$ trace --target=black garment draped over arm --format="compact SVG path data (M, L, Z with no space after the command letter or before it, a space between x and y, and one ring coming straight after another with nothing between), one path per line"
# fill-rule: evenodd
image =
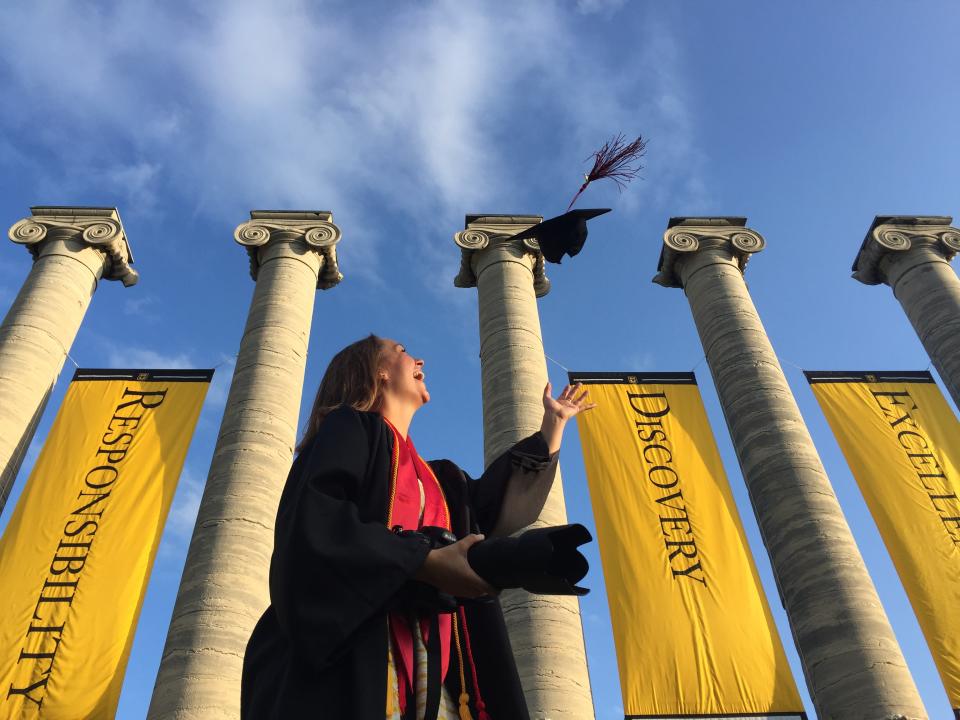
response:
M489 537L506 536L530 524L538 518L551 488L556 472L558 453L551 454L543 436L538 432L519 442L492 462L478 480L468 480L470 503L474 510L480 530Z

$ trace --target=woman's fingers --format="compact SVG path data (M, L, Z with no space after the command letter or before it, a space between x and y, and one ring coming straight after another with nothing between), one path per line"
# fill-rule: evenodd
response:
M484 539L483 534L469 534L454 544L430 551L424 572L418 573L418 579L433 585L444 592L455 596L473 598L485 595L496 595L497 591L478 575L469 564L468 553L470 547Z
M457 545L461 548L462 554L466 555L467 552L471 546L483 540L485 536L482 534L471 533L458 541Z
M572 385L565 385L555 401L563 404L578 404L588 393L588 391L579 392L583 386L579 382ZM544 390L544 401L553 399L551 394L552 384L548 382Z

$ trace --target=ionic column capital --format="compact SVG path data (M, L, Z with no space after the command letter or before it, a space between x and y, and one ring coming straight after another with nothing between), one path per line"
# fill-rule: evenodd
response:
M536 239L530 238L515 240L513 236L541 222L543 217L534 215L466 215L465 230L455 233L454 240L461 250L461 264L459 272L454 281L455 287L468 288L477 287L477 277L481 270L479 262L493 250L528 261L533 275L534 288L537 298L546 295L550 289L550 280L546 277L543 257Z
M853 278L865 284L872 285L891 282L887 272L888 260L911 252L919 255L939 257L949 263L960 250L960 230L951 226L952 216L876 216L853 263Z
M133 256L117 208L90 207L38 206L30 208L32 216L20 220L8 229L8 236L12 242L26 246L35 261L64 243L77 247L91 247L99 251L104 259L102 278L109 280L119 280L127 287L135 285L139 278L137 271L131 267Z
M316 253L321 261L316 285L320 289L329 289L337 285L344 277L339 271L336 247L341 238L340 228L332 222L332 213L325 211L269 211L253 210L251 214L251 220L237 226L234 233L235 241L245 247L249 253L251 277L256 281L263 257L262 253L267 247L282 243L303 242L308 249Z
M719 250L729 253L729 258L743 273L751 255L765 249L765 240L759 233L745 226L746 217L675 217L670 219L667 229L664 234L664 243L658 264L658 272L652 281L665 287L684 287L678 267L684 259L695 253L706 250Z

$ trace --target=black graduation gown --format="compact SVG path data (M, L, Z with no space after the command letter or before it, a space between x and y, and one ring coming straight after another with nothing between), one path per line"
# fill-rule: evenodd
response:
M307 718L318 720L383 720L386 706L388 615L400 593L425 560L429 547L421 540L392 533L386 526L393 455L393 435L379 414L340 408L327 415L314 439L295 459L279 503L270 573L271 604L257 624L245 651L240 709L243 720ZM557 463L539 432L518 443L490 465L478 481L470 478L450 460L430 462L447 498L454 533L460 538L470 532L484 532L488 537L513 532L537 517L551 485ZM498 600L466 603L465 611L482 696L493 720L527 720L528 716ZM454 652L446 682L455 699L460 691ZM468 688L473 716L477 718L474 693L468 668Z

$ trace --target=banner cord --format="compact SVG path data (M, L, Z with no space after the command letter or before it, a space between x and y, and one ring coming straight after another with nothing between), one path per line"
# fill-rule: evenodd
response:
M554 359L544 352L545 357L549 360L554 363L565 371L569 373L571 371L570 370L559 362Z
M230 361L235 361L239 354L235 354L225 358L219 363L213 366L214 370L220 367Z
M704 354L697 362L693 367L690 372L692 373L706 360L706 356Z
M795 368L802 373L803 372L803 368L789 360L781 356L778 356L779 360Z
M79 365L72 357L68 352L65 352L66 357L72 362L77 369L81 368L80 367Z

